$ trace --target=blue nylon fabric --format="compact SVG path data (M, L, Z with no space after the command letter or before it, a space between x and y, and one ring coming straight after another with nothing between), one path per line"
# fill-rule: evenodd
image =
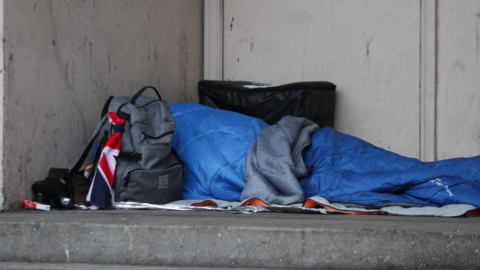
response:
M229 201L238 201L245 186L244 178L246 158L251 145L255 140L260 130L269 125L259 119L233 112L216 109L193 103L177 103L169 106L176 121L176 129L173 143L173 147L185 163L186 167L183 189L183 199L217 199Z
M480 208L480 156L445 160L436 162L422 162L417 159L405 157L377 147L358 138L338 132L329 128L323 128L312 135L312 146L305 149L303 154L304 160L312 173L300 181L306 197L320 196L332 202L341 202L380 206L392 203L402 203L429 206L442 206L450 204L470 204ZM183 190L183 199L194 199L198 200L217 199L228 201L238 201L245 186L244 177L246 160L249 149L260 131L268 125L261 120L236 113L212 108L192 103L178 103L170 106L177 125L173 145L186 164L186 171Z
M470 204L480 208L480 156L468 158L459 158L433 162L422 162L416 159L405 157L377 147L358 138L338 132L330 128L323 128L315 133L312 137L312 144L303 154L305 162L312 170L312 174L300 181L301 185L305 193L305 197L320 196L330 201L347 202L371 205L384 205L390 203L408 203L429 206L443 206L449 204Z

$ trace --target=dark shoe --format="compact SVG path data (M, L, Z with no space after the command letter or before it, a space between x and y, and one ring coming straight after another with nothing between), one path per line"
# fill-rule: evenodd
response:
M39 199L45 201L39 203L47 203L51 200L60 197L68 197L68 191L66 185L59 180L68 173L69 169L57 168L50 168L47 178L43 180L37 181L32 184L32 190L35 197Z
M86 206L87 205L86 200L87 195L89 191L90 185L90 181L86 178L82 176L78 175L75 175L72 179L71 184L72 182L73 188L73 197L74 203L78 205L82 205Z

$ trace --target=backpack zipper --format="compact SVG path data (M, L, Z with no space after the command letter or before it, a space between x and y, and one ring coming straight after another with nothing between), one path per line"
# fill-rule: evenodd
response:
M130 173L132 172L129 172L125 178L123 186L126 187L128 186L128 183L130 179Z
M130 180L131 173L137 170L140 170L138 169L134 169L136 170L132 170L128 172L125 178L123 186L126 187L127 187Z
M144 136L151 139L160 139L168 135L173 134L174 134L174 131L169 131L167 132L166 132L156 137L143 133Z

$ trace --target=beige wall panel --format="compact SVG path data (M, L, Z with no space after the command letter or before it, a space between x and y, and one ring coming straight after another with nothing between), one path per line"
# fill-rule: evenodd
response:
M325 80L337 84L337 105L335 121L336 130L357 136L383 148L411 157L419 157L419 72L420 2L412 0L391 1L377 0L364 1L350 0L327 0L323 1L309 0L294 1L282 0L247 0L241 1L225 0L224 31L224 72L226 80L248 80L276 84L300 81Z
M70 167L85 145L98 121L104 103L109 95L131 95L145 84L158 87L164 99L171 103L183 101L196 101L196 83L201 78L202 36L202 5L201 1L118 0L86 1L42 0L4 0L4 13L5 92L4 137L4 183L5 208L19 207L22 199L30 198L30 189L33 181L45 178L50 167Z
M94 85L100 89L105 89L103 99L120 91L125 94L131 94L145 85L157 86L163 96L168 102L173 103L183 101L197 101L197 83L200 78L202 70L202 2L193 0L189 1L123 0L102 0L97 2L94 11L95 15L94 34L95 41L94 54L94 69L102 71L94 75Z
M70 1L12 1L4 1L4 19L5 23L4 42L5 63L4 128L9 131L4 133L4 192L7 206L19 206L20 201L28 198L32 181L45 178L49 168L57 166L64 167L72 163L81 148L81 142L85 142L93 123L92 115L86 106L90 101L87 90L91 89L91 67L92 47L88 45L92 38L92 27L87 27L93 19L92 9L93 1L74 2Z
M476 0L462 1L454 1L440 0L438 10L438 77L437 110L437 158L441 159L467 156L480 155L480 1Z

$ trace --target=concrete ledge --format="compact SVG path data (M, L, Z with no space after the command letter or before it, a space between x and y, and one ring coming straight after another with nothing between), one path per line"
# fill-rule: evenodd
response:
M11 262L0 262L0 270L67 270L129 270L133 269L138 270L201 270L207 270L211 269L218 270L229 269L233 269L233 268L209 268L187 267L173 267L151 266L125 265L116 265L94 264L83 264L61 263L33 263ZM239 270L252 270L252 268L234 268L234 269ZM254 270L262 270L257 268Z
M162 211L115 210L111 211L61 211L43 212L25 211L0 214L0 261L58 263L178 266L182 267L265 268L334 268L349 269L378 268L401 269L424 268L477 268L480 264L480 218L432 218L381 216L362 216L271 213L235 214L227 212L178 212Z

